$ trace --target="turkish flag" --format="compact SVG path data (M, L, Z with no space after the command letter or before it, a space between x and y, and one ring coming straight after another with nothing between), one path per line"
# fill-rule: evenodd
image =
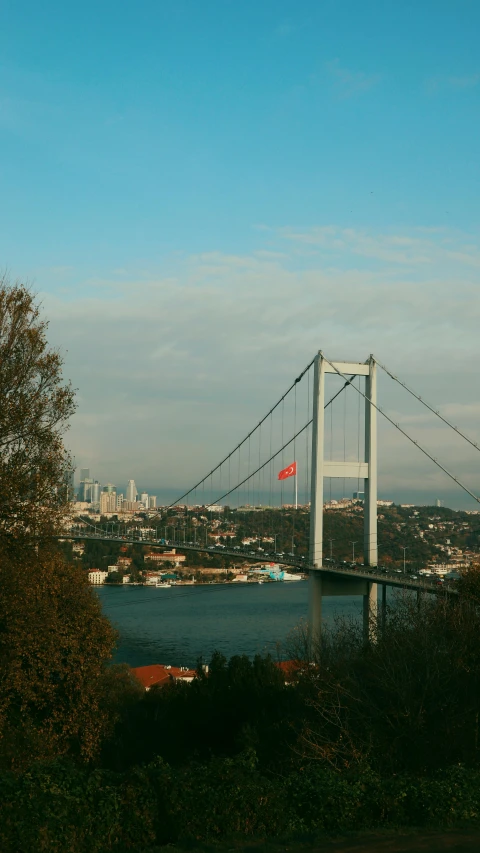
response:
M278 473L278 480L283 480L288 478L297 474L297 463L293 461L293 463Z

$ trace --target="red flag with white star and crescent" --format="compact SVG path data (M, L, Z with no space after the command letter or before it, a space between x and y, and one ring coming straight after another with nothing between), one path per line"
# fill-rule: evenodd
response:
M297 465L296 461L287 467L281 470L278 474L278 480L283 480L288 478L297 474Z

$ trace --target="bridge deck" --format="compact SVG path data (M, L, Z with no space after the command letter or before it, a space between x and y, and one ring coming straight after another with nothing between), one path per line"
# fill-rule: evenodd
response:
M96 534L90 533L67 532L54 538L65 540L81 541L88 540L117 542L123 544L134 544L165 548L175 548L184 551L202 552L219 556L227 556L247 562L258 563L266 563L279 562L283 565L298 569L304 572L321 572L359 579L394 587L419 591L426 591L436 594L443 592L451 594L457 594L457 590L446 583L436 583L436 579L420 578L414 579L407 574L383 571L376 568L371 569L361 566L354 568L333 563L326 565L319 569L315 569L308 564L307 560L298 559L275 555L265 555L226 548L219 549L213 546L207 547L196 544L186 543L169 540L149 539L126 537L102 533Z

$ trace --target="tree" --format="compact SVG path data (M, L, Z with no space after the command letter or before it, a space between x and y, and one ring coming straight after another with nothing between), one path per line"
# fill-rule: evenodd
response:
M71 460L63 445L62 435L75 408L73 388L62 379L62 359L59 352L48 347L46 335L48 324L40 315L40 309L31 291L21 284L10 285L7 276L0 277L0 534L4 547L9 544L17 548L19 543L40 534L44 537L52 534L65 513L72 470Z
M99 601L88 584L83 569L66 564L61 554L42 548L39 553L12 559L5 556L0 560L0 735L0 766L20 769L36 759L46 759L65 754L85 760L94 758L110 725L111 716L104 706L103 689L106 662L110 661L116 634L106 618L102 615Z
M106 663L111 659L116 634L105 617L83 570L67 561L52 537L61 530L68 508L71 461L63 443L63 434L75 406L72 387L62 379L62 356L48 346L46 335L47 325L30 291L22 285L10 285L4 276L0 281L0 749L0 766L21 768L37 758L45 759L64 754L92 760L111 721L102 699Z
M479 718L480 712L480 649L478 643L480 616L474 597L424 596L419 602L407 593L398 596L394 604L387 608L385 627L377 633L376 643L364 644L362 624L339 619L334 631L323 633L315 668L305 669L310 678L312 715L307 721L302 739L306 755L341 769L362 763L385 773L430 771L458 763L480 764Z

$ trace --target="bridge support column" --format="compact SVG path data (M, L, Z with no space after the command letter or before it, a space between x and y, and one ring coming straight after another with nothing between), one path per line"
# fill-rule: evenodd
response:
M363 634L365 642L375 640L377 636L378 604L378 588L376 583L369 583L366 594L363 595Z
M380 616L379 621L380 629L383 635L385 630L386 620L386 611L387 585L382 583L381 588L381 593Z
M314 367L313 398L312 454L311 481L310 532L310 564L315 568L321 568L323 557L323 490L324 468L324 416L325 394L325 363L323 357L320 352L315 358Z
M309 654L313 657L317 652L321 634L322 612L322 573L319 571L310 571L309 578L309 634L308 638L309 646Z
M372 403L376 405L377 401L376 380L376 363L371 355L368 362L370 372L366 378L365 401L365 460L368 465L368 477L364 481L364 561L366 565L376 566L378 561L377 530L377 412Z

